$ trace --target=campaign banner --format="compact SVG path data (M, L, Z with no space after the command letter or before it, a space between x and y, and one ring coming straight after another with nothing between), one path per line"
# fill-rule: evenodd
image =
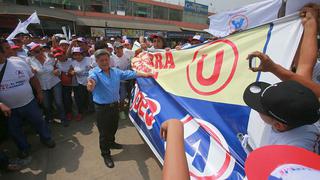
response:
M217 37L224 37L235 31L243 30L252 28L272 21L277 19L279 10L282 4L282 0L265 0L263 1L259 1L234 10L218 13L213 15L209 17L210 21L209 29L205 29L205 31Z
M245 104L242 99L245 88L254 81L261 79L266 82L273 83L280 80L269 73L254 73L248 70L249 66L246 58L248 54L254 51L261 51L268 54L276 62L288 68L292 61L300 40L303 31L299 16L290 16L278 21L232 35L226 38L202 44L193 48L177 51L170 51L153 53L145 52L132 59L132 66L134 70L155 73L154 78L138 78L132 93L129 116L131 120L162 164L165 153L165 143L160 137L160 127L163 122L173 118L181 120L184 124L185 151L191 179L245 179L244 165L247 155L241 144L239 136L247 133L254 148L258 147L259 141L263 138L264 126L261 120Z

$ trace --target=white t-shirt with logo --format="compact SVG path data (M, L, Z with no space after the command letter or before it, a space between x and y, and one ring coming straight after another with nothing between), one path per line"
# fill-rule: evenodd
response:
M11 57L7 60L7 64L5 72L2 81L0 85L0 101L12 109L21 107L26 105L31 102L34 98L33 92L30 84L29 81L34 75L31 70L31 69L28 64L27 64L22 60L18 57ZM0 64L0 68L1 70L4 65L5 64Z
M116 55L111 56L112 61L114 62L114 67L115 67L122 70L128 70L130 67L131 58L135 57L134 56L134 52L132 51L133 50L123 49L123 56L121 57L119 57Z
M288 145L300 147L315 153L319 154L319 146L320 134L316 126L314 125L306 125L299 127L283 132L278 132L275 130L270 126L266 127L266 133L264 137L261 142L261 146L272 145Z
M89 71L91 68L91 58L89 57L85 57L79 62L75 60L72 61L72 65L74 69L76 76L77 82L82 85L86 86L87 84L87 79L89 75Z
M41 64L35 57L31 57L29 61L30 64L32 68L36 70L36 75L40 82L41 88L43 90L48 90L50 89L60 82L60 81L59 77L54 75L53 73L55 62L52 58L48 57L46 57L44 64Z

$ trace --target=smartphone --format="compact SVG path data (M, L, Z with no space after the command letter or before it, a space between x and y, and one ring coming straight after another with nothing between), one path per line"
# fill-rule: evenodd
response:
M249 59L249 67L250 69L257 68L260 66L261 62L260 58L256 57L253 57Z

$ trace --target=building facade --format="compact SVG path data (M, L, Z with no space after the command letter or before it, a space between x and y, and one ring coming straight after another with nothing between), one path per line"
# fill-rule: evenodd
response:
M207 5L197 3L193 1L186 0L183 5L171 4L164 2L149 0L0 0L0 33L7 33L12 31L20 19L24 21L33 11L37 11L41 21L41 28L38 24L30 28L39 33L44 33L50 35L61 31L61 26L68 26L80 35L97 37L102 36L117 36L124 35L130 38L136 38L141 35L147 36L151 33L160 31L165 33L168 38L186 38L198 33L209 36L201 30L208 28L208 18L209 14Z

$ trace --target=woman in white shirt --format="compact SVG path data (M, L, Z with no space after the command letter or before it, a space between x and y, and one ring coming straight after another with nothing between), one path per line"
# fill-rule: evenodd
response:
M72 59L67 57L64 52L61 48L61 51L54 54L54 58L56 58L57 62L57 67L60 73L61 84L62 86L62 94L65 111L67 120L72 120L73 116L72 109L73 100L72 99L72 92L74 92L74 89L78 84L75 76L70 74L70 73L73 69L72 64Z
M74 87L76 88L74 90L75 100L78 107L78 114L75 119L79 122L82 118L83 113L87 110L89 102L89 94L86 87L87 83L87 79L89 75L89 71L91 68L91 61L90 57L84 57L82 49L79 47L73 47L72 50L72 60L73 58L72 64L73 70L69 73L76 76L76 78L78 85Z
M60 81L59 77L59 71L55 67L56 64L54 60L43 53L39 44L33 43L29 51L32 56L30 57L28 62L30 63L32 70L36 75L40 82L41 87L44 97L44 101L43 103L44 107L45 119L49 122L53 120L52 111L52 103L53 99L54 99L60 118L64 126L68 126L68 122L66 120L65 114L62 97L62 90Z

